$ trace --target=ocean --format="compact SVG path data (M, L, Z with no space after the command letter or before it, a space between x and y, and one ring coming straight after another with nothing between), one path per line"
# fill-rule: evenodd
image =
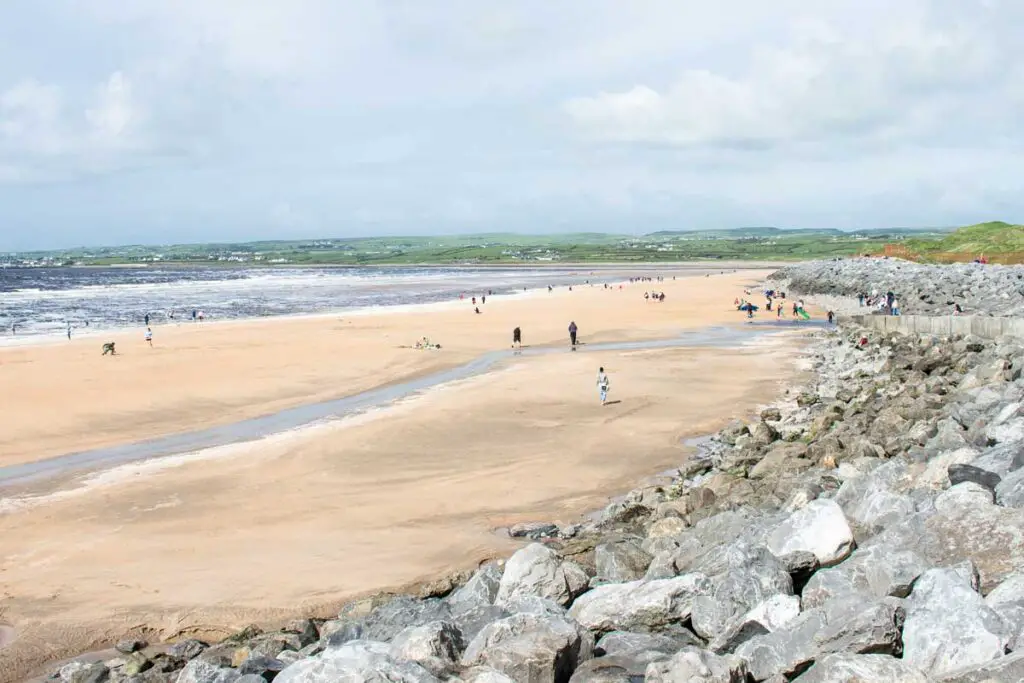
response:
M193 310L202 312L208 321L318 314L396 306L437 303L486 294L505 295L540 288L602 282L621 277L625 269L494 267L371 267L339 268L167 267L158 266L141 268L0 268L0 343L12 343L42 336L65 335L69 324L75 334L142 325L148 313L153 324L191 320Z

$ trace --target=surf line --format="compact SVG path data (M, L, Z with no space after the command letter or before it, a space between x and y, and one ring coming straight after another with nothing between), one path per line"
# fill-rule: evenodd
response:
M88 473L113 466L194 452L227 445L253 441L320 422L352 417L421 393L428 389L483 374L499 362L515 358L541 356L564 352L560 346L545 346L515 350L492 351L464 364L428 375L372 389L349 396L290 408L267 415L179 434L168 435L129 444L75 452L35 462L0 467L0 490L56 477ZM585 344L578 347L581 352L619 351L699 347L731 347L754 337L794 329L788 326L743 325L736 327L712 327L686 332L674 338L657 340Z

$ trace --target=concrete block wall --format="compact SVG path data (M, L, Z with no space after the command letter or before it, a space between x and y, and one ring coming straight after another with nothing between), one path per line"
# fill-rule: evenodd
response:
M964 335L971 334L988 339L992 339L1005 335L1024 337L1024 319L999 317L967 316L918 316L914 315L896 316L870 315L854 315L852 319L863 326L885 332L916 333L930 334L938 336Z

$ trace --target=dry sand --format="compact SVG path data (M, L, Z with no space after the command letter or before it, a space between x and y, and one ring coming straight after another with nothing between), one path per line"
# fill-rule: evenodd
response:
M208 454L203 460L174 459L117 469L85 487L0 517L0 620L16 628L16 640L0 651L0 682L14 681L38 664L106 643L134 629L165 639L185 634L222 635L251 621L268 622L300 614L327 614L346 598L423 579L509 551L514 545L492 529L524 520L572 520L644 478L682 461L682 437L703 434L773 398L792 371L793 337L748 350L695 349L584 353L512 358L492 373L432 391L370 415ZM351 318L160 328L157 350L126 342L122 358L99 358L95 343L3 351L0 382L30 397L3 415L2 457L9 463L239 418L354 391L508 346L511 327L522 325L526 343L563 343L568 318L575 318L584 341L665 337L684 328L738 320L731 302L755 273L644 285L668 293L664 304L643 303L641 285L613 291L594 288L523 298L489 299L483 316L464 310ZM611 373L613 404L600 407L593 380L599 363ZM431 353L395 348L425 334L444 343L444 351Z

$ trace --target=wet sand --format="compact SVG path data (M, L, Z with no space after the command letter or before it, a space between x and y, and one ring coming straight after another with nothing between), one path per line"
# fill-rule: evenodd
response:
M683 349L570 353L512 358L490 373L444 387L357 418L195 456L121 467L73 490L0 518L0 620L17 628L17 640L0 651L0 682L15 681L42 663L105 645L132 630L160 640L187 635L219 637L252 621L270 623L301 614L329 616L344 599L425 579L511 551L516 545L493 529L522 521L551 520L570 522L641 480L685 459L681 439L706 433L772 399L793 373L796 336L781 336L743 350ZM639 285L631 291L577 291L540 298L488 302L485 316L448 312L366 318L351 323L364 337L437 324L439 340L465 339L464 355L486 340L492 349L520 317L543 311L548 318L522 324L527 340L562 341L566 314L576 318L586 340L660 337L683 328L737 320L730 303L750 274L730 280L724 277L651 284L670 295L664 304L644 304ZM210 353L232 333L210 327L179 332ZM599 406L594 385L597 365L604 365L612 377L612 405ZM291 337L290 328L323 320L254 325L267 337ZM187 416L188 391L182 389L170 404ZM216 396L217 383L198 381L194 391ZM116 403L105 406L108 416L133 406ZM363 361L345 353L352 376L364 377L350 367ZM381 356L368 355L369 367L383 367ZM116 362L144 357L140 347ZM327 328L323 349L338 343ZM256 353L239 352L237 362L255 359ZM430 364L439 357L409 350ZM55 421L87 419L53 413ZM388 359L404 350L378 349ZM686 290L691 301L671 306Z

